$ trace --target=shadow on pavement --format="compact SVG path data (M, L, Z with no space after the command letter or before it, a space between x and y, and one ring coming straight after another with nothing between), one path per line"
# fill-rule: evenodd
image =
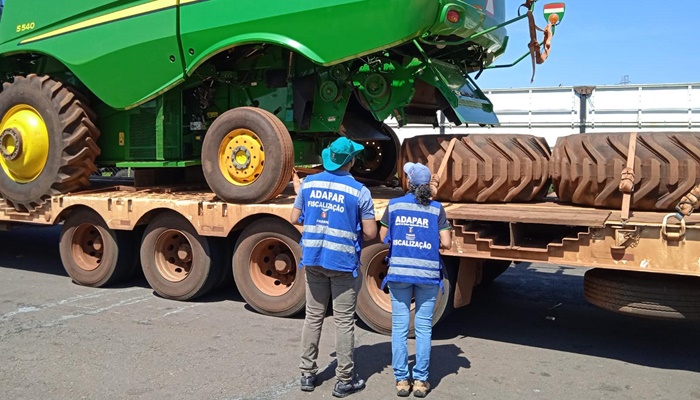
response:
M700 365L698 361L697 340L700 335L700 324L694 322L658 320L622 315L603 310L587 303L583 296L583 270L577 269L576 274L566 274L570 268L559 268L552 266L537 268L525 263L511 268L489 287L476 291L471 305L457 310L434 330L433 339L438 340L459 337L470 337L618 360L638 365L659 368L700 372Z
M382 382L373 382L372 385L383 385L394 386L393 371L391 367L392 354L390 337L387 341L374 344L361 345L355 349L355 355L356 374L369 384L373 381L373 377L388 368L390 376L388 380L384 377L380 378ZM434 344L432 348L429 380L433 388L437 387L444 378L450 375L458 375L462 369L469 369L472 365L459 347L453 344ZM335 369L338 363L334 360L328 365L319 371L317 378L317 385L327 381L335 382ZM409 354L409 371L415 364L415 354ZM409 352L412 347L411 343L414 339L409 339ZM335 352L330 355L335 358Z

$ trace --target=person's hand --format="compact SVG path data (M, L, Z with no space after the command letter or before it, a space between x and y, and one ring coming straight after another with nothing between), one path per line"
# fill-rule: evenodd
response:
M435 197L437 193L440 184L440 180L437 174L432 174L431 177L429 184L431 191L431 197Z
M301 181L299 177L295 168L293 168L292 174L292 178L294 190L297 195L298 193L301 185Z

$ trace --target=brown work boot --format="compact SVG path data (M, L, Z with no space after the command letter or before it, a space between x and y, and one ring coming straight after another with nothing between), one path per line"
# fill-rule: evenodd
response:
M414 383L413 388L413 392L415 397L417 397L421 398L425 397L430 390L430 386L428 382L426 381L422 381L416 380Z
M408 397L410 393L411 389L411 385L409 381L407 380L400 380L402 381L397 381L396 384L397 396L402 397Z

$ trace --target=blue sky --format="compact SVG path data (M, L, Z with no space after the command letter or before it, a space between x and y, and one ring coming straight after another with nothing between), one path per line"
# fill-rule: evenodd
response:
M622 75L628 75L631 84L700 82L700 50L697 42L700 38L700 0L641 1L631 0L570 0L566 2L566 13L552 40L552 51L544 64L538 65L534 83L530 83L531 63L528 57L515 67L485 71L476 82L482 89L588 85L611 85L620 83ZM527 19L508 26L510 41L507 52L495 63L505 64L510 63L527 51L528 35ZM536 3L535 15L538 26L545 27L542 11L543 5L556 0L541 0ZM517 7L524 1L506 0L508 20L517 16Z

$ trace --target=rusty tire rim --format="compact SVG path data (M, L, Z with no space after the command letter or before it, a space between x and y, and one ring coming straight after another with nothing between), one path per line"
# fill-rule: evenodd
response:
M155 265L160 275L167 280L174 283L180 282L187 278L192 270L193 260L192 244L182 231L174 229L168 229L159 235L156 241L155 250Z
M386 258L389 250L383 250L375 255L367 265L365 275L365 286L372 302L385 312L392 313L391 300L388 285L382 289L382 283L387 274L389 267ZM415 307L415 300L412 298L409 311L413 311Z
M97 226L90 223L83 223L76 227L71 242L71 254L76 266L85 271L94 271L100 266L104 253L104 239Z
M292 287L296 279L296 259L292 250L283 240L275 238L267 238L258 242L251 251L249 262L249 273L253 283L259 291L269 296L281 296L287 293Z

